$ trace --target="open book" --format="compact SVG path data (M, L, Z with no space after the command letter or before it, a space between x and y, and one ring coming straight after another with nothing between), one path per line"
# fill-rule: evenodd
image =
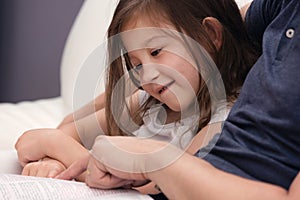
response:
M32 199L40 200L82 200L92 200L96 199L117 200L151 200L152 198L147 195L143 195L133 190L122 189L114 190L106 190L94 189L90 188L84 183L72 181L68 181L55 179L34 177L17 175L11 174L0 174L0 200L34 200Z

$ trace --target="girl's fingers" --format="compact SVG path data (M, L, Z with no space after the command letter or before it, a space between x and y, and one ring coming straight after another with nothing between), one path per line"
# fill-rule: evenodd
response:
M48 173L47 177L49 178L53 178L58 175L59 175L59 172L56 170L52 170Z
M48 170L43 169L41 170L37 170L35 175L33 176L40 177L47 177L48 175Z
M22 171L21 175L29 176L29 167L25 166Z

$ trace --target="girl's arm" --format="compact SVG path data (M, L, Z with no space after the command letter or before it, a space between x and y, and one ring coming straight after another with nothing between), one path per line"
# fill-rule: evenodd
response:
M74 162L87 154L88 154L88 150L82 146L79 142L68 136L58 129L36 129L25 132L18 140L15 146L17 151L19 160L22 166L24 167L22 171L22 175L36 176L49 177L54 177ZM85 181L85 173L82 174L75 177L74 178L81 181Z
M89 151L72 138L66 135L61 131L57 129L35 129L24 133L18 140L15 145L17 152L19 160L22 166L25 166L28 162L38 161L46 157L49 157L58 160L66 166L70 166L74 161L80 158Z
M106 121L105 113L105 109L103 108L94 113L84 117L78 120L64 125L58 128L60 130L66 135L71 137L81 144L84 144L87 148L91 148L91 146L95 138L99 135L103 135L107 134Z
M80 120L75 120L69 123L62 125L59 126L58 129L63 131L66 135L70 136L80 143L83 144L88 147L91 148L92 145L95 138L99 135L107 135L107 127L105 111L104 104L105 99L105 94L102 94L98 97L99 103L97 112L88 115L79 119ZM139 101L140 93L138 90L131 95L129 102L128 101L129 105L130 113L134 113L138 110L140 105ZM103 108L99 107L103 106Z
M102 93L92 101L76 111L67 115L63 120L58 126L58 128L59 128L69 123L75 122L74 121L74 115L76 118L76 120L78 120L94 113L99 110L104 108L105 106L106 97L105 93Z
M105 104L105 93L101 93L96 99L73 113L72 113L65 117L58 127L57 131L52 129L52 132L57 132L62 131L65 135L69 136L79 143L69 142L66 140L58 138L54 143L56 146L49 150L44 154L41 149L40 155L45 154L45 157L37 158L39 157L33 157L33 152L34 152L41 147L44 148L50 145L55 146L50 143L50 138L45 144L41 145L43 136L42 134L49 131L49 129L36 129L27 131L18 141L18 148L17 148L21 164L24 166L22 173L23 175L38 176L51 177L55 176L63 170L77 159L72 152L68 151L55 152L56 149L61 149L57 146L61 145L65 148L74 149L68 145L75 146L76 149L81 149L83 153L87 150L82 147L82 138L86 144L88 140L84 133L90 132L91 137L97 137L94 135L103 134L106 130L106 126L104 110ZM32 147L24 145L24 141L26 141L26 137L29 137L33 136L33 143L36 142ZM39 161L32 160L26 165L25 156L31 157L32 159L36 159ZM77 178L84 181L85 177L84 174ZM93 142L90 138L90 147ZM55 134L49 137L56 137ZM60 141L67 141L64 143ZM34 150L30 149L34 147ZM75 117L77 121L74 120Z
M34 161L38 161L45 157L49 157L57 160L64 164L67 168L71 163L80 158L81 153L89 151L81 144L89 144L91 148L95 138L100 134L105 134L106 128L105 110L101 109L94 114L88 116L81 119L77 122L73 122L65 125L58 129L35 129L27 131L19 138L15 146L21 163L24 167L28 163Z
M85 147L82 146L82 144L87 144L91 147L93 143L96 136L101 135L107 134L106 122L105 109L101 109L96 112L96 114L92 114L81 119L76 122L69 123L63 126L58 129L37 129L28 131L23 134L18 140L15 146L18 152L19 158L23 166L27 163L33 161L37 161L47 156L48 157L56 159L62 162L66 166L68 166L75 160L79 158L71 155L76 154L77 150L83 150L87 151ZM138 93L133 94L133 101L131 102L137 103Z
M62 130L66 135L70 136L80 143L82 144L89 143L90 148L96 136L100 134L107 134L107 128L105 110L105 92L95 99L96 105L96 113L94 110L93 103L89 104L75 112L69 115L69 118L73 118L67 123L61 123L58 127L58 129ZM138 91L133 93L130 99L129 104L130 113L134 113L138 110L140 105L139 100L140 92ZM74 121L74 115L77 118ZM91 140L87 142L87 140Z

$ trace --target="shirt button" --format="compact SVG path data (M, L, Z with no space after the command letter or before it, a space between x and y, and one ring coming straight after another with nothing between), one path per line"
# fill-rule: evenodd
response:
M286 32L286 37L291 38L293 38L295 30L294 32L294 29L288 29Z

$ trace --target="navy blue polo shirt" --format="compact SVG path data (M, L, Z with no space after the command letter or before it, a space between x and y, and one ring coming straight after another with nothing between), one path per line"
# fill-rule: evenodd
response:
M262 55L255 64L249 73L247 77L239 97L236 103L233 107L225 123L221 134L212 150L203 158L219 169L244 177L256 180L259 180L281 186L287 189L300 169L300 0L254 0L246 15L246 25L252 38L262 44ZM196 154L200 157L201 151Z

